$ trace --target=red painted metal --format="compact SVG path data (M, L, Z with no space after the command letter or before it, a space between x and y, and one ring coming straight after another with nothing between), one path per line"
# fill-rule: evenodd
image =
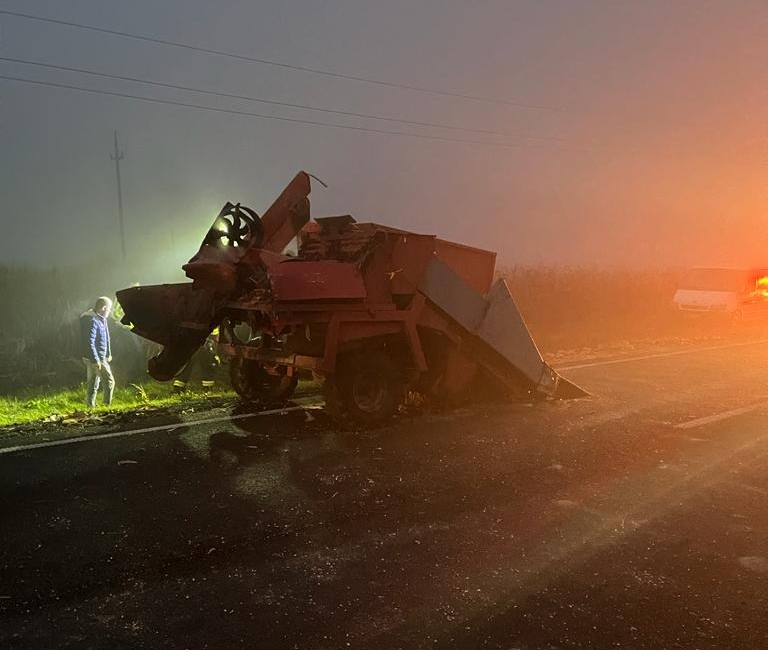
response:
M294 237L296 237L304 225L310 220L310 210L308 197L311 190L309 175L302 171L298 173L261 218L263 229L263 241L260 248L281 253Z
M529 336L511 298L492 288L496 253L372 223L357 223L349 214L309 221L310 176L301 171L259 220L249 209L227 203L196 254L184 268L194 283L159 289L128 289L118 293L128 321L135 325L137 331L167 346L151 366L154 376L166 378L178 370L199 343L219 323L225 323L229 339L220 341L220 353L260 361L274 372L290 375L307 367L322 375L334 375L340 355L375 350L396 356L404 381L414 376L448 394L464 391L480 365L503 385L554 394L559 378L543 361L533 345L504 344L505 322L486 323L488 314L512 313L518 342ZM243 340L232 340L236 322L250 327L250 335ZM296 236L299 241L298 257L283 255L285 247ZM534 376L539 366L548 379L546 384ZM229 220L223 233L219 221ZM515 346L524 352L514 357Z
M367 294L360 270L353 265L332 261L304 261L289 259L270 266L269 272L273 301L278 302L290 302L324 300L365 300Z

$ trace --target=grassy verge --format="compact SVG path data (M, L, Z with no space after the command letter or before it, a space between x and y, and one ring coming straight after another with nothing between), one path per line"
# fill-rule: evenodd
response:
M56 416L65 416L85 411L85 385L75 389L42 391L39 389L23 391L13 396L0 396L0 426L28 423ZM172 394L170 385L153 382L149 382L139 385L133 385L116 388L112 404L108 407L98 405L92 412L96 414L100 413L128 411L142 407L157 408L183 404L197 396L193 393ZM206 395L213 397L229 397L234 395L231 391L223 388L217 388Z

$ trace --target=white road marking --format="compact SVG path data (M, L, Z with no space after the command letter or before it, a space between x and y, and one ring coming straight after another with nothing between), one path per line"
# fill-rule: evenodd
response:
M91 435L87 435L37 443L0 448L0 454L8 454L21 451L38 449L120 437L162 431L169 431L180 428L227 421L231 421L268 415L278 414L301 410L315 409L320 407L312 406L292 406L283 408L233 415L229 415L174 423L165 425Z
M768 339L760 339L760 340L738 343L717 346L699 347L641 356L591 362L555 368L558 372L608 365L632 362L644 360L661 358L694 353L727 349L768 343Z
M768 400L755 404L703 417L677 424L673 428L682 429L688 429L703 426L710 423L716 422L743 414L751 412L768 406Z
M218 417L144 428L75 437L37 443L0 448L0 455L24 451L106 439L115 438L160 431L168 431L178 428L236 420L300 410L309 410L322 408L318 406L293 406L279 409ZM590 362L576 365L557 367L558 372L651 359L708 351L719 350L768 343L768 338L759 340L718 346L701 347L629 358ZM690 428L754 410L768 404L768 401L759 404L676 425L676 428Z

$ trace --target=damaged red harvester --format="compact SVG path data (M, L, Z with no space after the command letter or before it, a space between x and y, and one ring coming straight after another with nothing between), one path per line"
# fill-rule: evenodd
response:
M503 280L493 283L496 253L372 223L357 223L350 215L309 220L310 175L300 172L261 218L248 208L226 203L196 254L183 268L192 283L131 287L117 294L133 332L165 346L162 352L149 361L149 373L158 380L169 380L179 372L216 326L220 328L219 354L230 358L232 385L245 400L271 403L289 398L303 369L325 378L326 407L366 422L392 415L408 390L440 398L461 397L479 382L515 397L580 397L586 393L557 374L543 360ZM282 254L296 236L299 242L298 257Z

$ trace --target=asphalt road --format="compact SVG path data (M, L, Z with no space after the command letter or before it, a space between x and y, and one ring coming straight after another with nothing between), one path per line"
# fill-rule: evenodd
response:
M574 363L564 374L594 393L590 399L534 405L484 405L447 413L405 417L389 427L367 432L337 431L317 410L291 412L0 454L0 648L48 649L157 648L404 648L568 649L573 648L768 649L768 346L767 342L595 365Z

